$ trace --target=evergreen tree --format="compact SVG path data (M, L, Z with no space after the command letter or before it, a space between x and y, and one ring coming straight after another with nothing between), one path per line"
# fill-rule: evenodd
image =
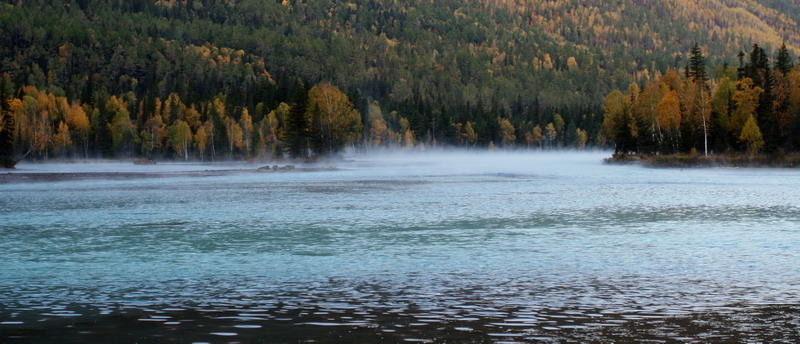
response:
M779 71L784 75L788 74L793 66L788 50L786 47L785 42L779 49L775 65L775 69Z
M702 53L697 43L695 43L690 53L691 54L689 68L689 77L699 84L704 84L708 79L708 75L706 69L706 65L705 58Z
M4 72L0 78L0 167L9 168L14 167L15 163L13 156L13 134L14 126L13 117L10 112L10 104L13 94L13 85L8 74Z
M309 123L306 113L306 108L308 95L305 87L301 81L296 80L292 88L290 96L291 97L290 110L286 120L284 134L282 139L285 143L287 147L289 155L294 158L305 158L308 154L308 145Z

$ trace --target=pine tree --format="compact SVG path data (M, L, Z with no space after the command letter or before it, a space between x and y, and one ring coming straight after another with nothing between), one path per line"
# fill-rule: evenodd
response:
M691 54L689 68L689 75L696 83L703 84L708 80L708 75L706 69L706 64L705 59L697 43L696 42L694 46L691 50Z
M777 151L780 142L778 121L775 114L774 107L774 102L775 98L773 92L775 84L775 78L770 65L768 56L763 48L759 48L757 64L754 71L760 78L760 85L764 91L761 95L759 101L759 106L757 110L757 122L765 138L765 143L764 147L765 151L771 153Z
M290 96L291 98L290 110L286 120L283 140L286 144L290 156L294 158L302 158L307 157L308 145L308 140L309 122L306 116L307 94L306 89L302 82L297 80L292 88Z
M779 48L778 54L775 65L775 69L779 71L784 75L788 74L791 69L792 69L793 65L791 58L787 49L785 43Z

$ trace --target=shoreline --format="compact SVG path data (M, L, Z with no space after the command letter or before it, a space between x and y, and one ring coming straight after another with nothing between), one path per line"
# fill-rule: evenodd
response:
M646 155L615 154L611 157L603 159L604 164L623 165L633 164L651 168L771 168L796 168L800 167L800 154L778 155L766 155L762 154L758 155L736 154L712 154L707 156L695 154Z
M339 168L333 167L288 167L289 165L282 166L277 169L272 168L268 169L262 169L266 166L260 166L246 169L242 168L238 168L211 170L179 171L116 171L94 172L20 172L17 170L8 169L0 170L0 184L47 182L55 182L81 180L103 179L108 180L120 180L146 178L192 177L212 177L239 174L258 174L281 173L311 172L332 171L339 170Z

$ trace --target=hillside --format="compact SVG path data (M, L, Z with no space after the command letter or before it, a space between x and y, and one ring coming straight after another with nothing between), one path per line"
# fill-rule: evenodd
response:
M160 0L154 1L77 0L54 3L47 1L20 1L0 6L0 72L9 74L8 93L22 98L22 86L29 86L70 103L77 100L89 119L95 117L83 152L105 155L143 155L140 132L166 101L196 110L200 119L189 126L195 134L202 123L222 112L239 124L245 108L253 118L255 130L279 104L297 102L297 95L324 81L340 87L360 112L364 124L360 141L370 141L373 124L383 126L381 144L404 142L409 131L415 143L551 145L577 145L582 128L590 143L604 144L599 135L602 98L613 89L624 89L632 81L645 82L672 67L684 68L691 45L697 42L709 58L710 72L724 63L737 64L736 54L757 42L772 54L783 41L794 55L800 47L800 9L790 0L670 0L471 1L459 0L421 1L358 0L350 1ZM103 133L116 114L108 110L111 97L121 99L133 126L129 144L115 145L112 133ZM211 145L231 156L265 155L229 143L226 131L216 127ZM55 147L49 142L33 145L17 134L16 151L34 150L33 156L44 156ZM144 155L169 156L173 153L165 139ZM46 126L54 136L64 115L52 114ZM248 137L254 146L267 147L264 130ZM272 141L280 141L284 118L279 116L273 134ZM161 116L164 128L185 115ZM75 155L81 150L69 146L60 153ZM71 127L66 128L74 144L79 141ZM552 137L547 132L547 125L554 123ZM202 159L202 149L191 148ZM475 133L465 133L467 123ZM281 152L273 143L272 154Z

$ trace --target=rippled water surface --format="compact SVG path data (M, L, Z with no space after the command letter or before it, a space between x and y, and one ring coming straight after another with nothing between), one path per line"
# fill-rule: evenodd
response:
M268 325L267 320L320 327L353 326L392 333L398 330L375 318L395 314L393 324L406 317L401 329L435 324L429 338L445 331L470 333L479 323L488 341L511 339L544 340L560 329L612 326L630 320L688 315L709 311L724 313L776 304L793 305L800 301L800 171L785 169L655 169L601 164L606 153L438 153L430 154L354 156L343 162L323 164L337 168L288 172L255 172L257 165L215 166L197 165L158 165L154 166L22 164L19 172L101 172L90 178L7 180L0 187L0 328L63 324L65 318L136 313L136 321L169 324L174 312L209 312L199 318L232 320L216 329L212 320L203 332L213 338L233 338ZM407 335L402 340L429 340ZM8 338L26 333L7 332Z

